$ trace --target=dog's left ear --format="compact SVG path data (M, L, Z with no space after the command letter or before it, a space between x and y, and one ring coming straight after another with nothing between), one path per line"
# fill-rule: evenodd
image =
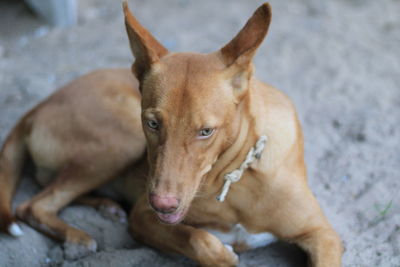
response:
M124 11L126 28L130 44L131 50L135 57L135 61L132 67L134 73L140 82L142 80L146 72L150 70L151 66L155 63L159 61L159 59L167 54L168 50L154 38L152 34L140 24L136 18L132 14L128 7L126 0L123 4L123 9Z
M227 67L227 73L232 77L232 84L236 92L241 95L242 91L248 87L248 82L252 75L252 65L251 63L257 49L264 39L268 31L272 15L271 8L268 3L265 3L259 7L241 30L232 40L219 51L221 57L223 62Z

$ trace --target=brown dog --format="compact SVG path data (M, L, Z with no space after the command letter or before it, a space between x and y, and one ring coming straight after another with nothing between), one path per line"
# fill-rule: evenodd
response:
M31 200L18 207L17 216L37 229L65 242L67 251L74 251L80 246L82 252L96 250L96 242L85 233L66 224L57 217L58 211L76 199L81 203L97 206L103 205L117 207L115 203L108 200L82 196L118 176L123 176L108 186L135 203L130 220L131 231L137 239L165 251L181 253L205 266L235 266L239 259L229 246L239 251L268 244L273 236L296 243L309 253L313 266L340 266L342 251L340 239L328 222L308 186L304 161L302 132L293 105L283 93L253 78L252 58L267 32L271 18L271 11L268 3L259 7L236 37L221 49L212 54L169 53L133 16L124 3L126 25L131 47L136 59L132 69L137 79L133 78L128 70L103 70L84 76L58 91L31 111L18 123L5 142L0 156L0 227L14 235L21 233L12 216L10 206L23 162L29 153L38 169L37 180L46 188ZM147 172L147 191L143 184Z

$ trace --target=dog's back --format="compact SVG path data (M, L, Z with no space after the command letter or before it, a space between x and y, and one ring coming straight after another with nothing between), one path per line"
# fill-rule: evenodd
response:
M39 108L31 118L33 126L31 131L27 137L27 144L34 160L36 165L56 170L74 157L92 157L94 151L107 150L106 154L111 156L113 151L118 151L130 155L129 150L136 150L145 145L144 141L139 144L133 144L124 142L129 138L137 140L144 140L140 125L140 95L137 88L138 83L128 69L119 70L99 70L84 76L75 81L48 98Z

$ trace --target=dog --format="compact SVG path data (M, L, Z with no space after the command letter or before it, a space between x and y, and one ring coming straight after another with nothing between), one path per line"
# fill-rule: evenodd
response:
M11 202L25 161L30 156L37 169L36 180L44 187L43 191L17 208L16 217L42 232L63 242L65 251L74 259L97 249L96 241L87 234L68 225L57 217L57 212L72 202L107 208L111 211L121 210L118 204L108 198L94 197L88 193L104 186L134 204L129 217L129 229L136 239L163 251L183 254L204 266L236 266L239 260L236 253L268 244L277 238L297 244L308 253L312 266L341 266L342 248L341 240L329 223L308 186L303 148L303 136L294 106L287 96L280 91L254 78L252 59L267 33L271 19L271 7L267 2L259 7L236 36L218 51L208 54L186 53L171 53L148 32L133 16L125 2L123 7L128 38L135 60L131 69L99 70L79 78L56 92L25 115L17 124L6 139L0 154L0 226L2 230L16 236L23 234L11 212Z

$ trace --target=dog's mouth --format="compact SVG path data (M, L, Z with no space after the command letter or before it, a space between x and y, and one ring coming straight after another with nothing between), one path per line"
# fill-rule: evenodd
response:
M158 219L162 222L168 224L177 224L183 220L186 214L187 209L183 209L173 213L166 213L156 212Z

